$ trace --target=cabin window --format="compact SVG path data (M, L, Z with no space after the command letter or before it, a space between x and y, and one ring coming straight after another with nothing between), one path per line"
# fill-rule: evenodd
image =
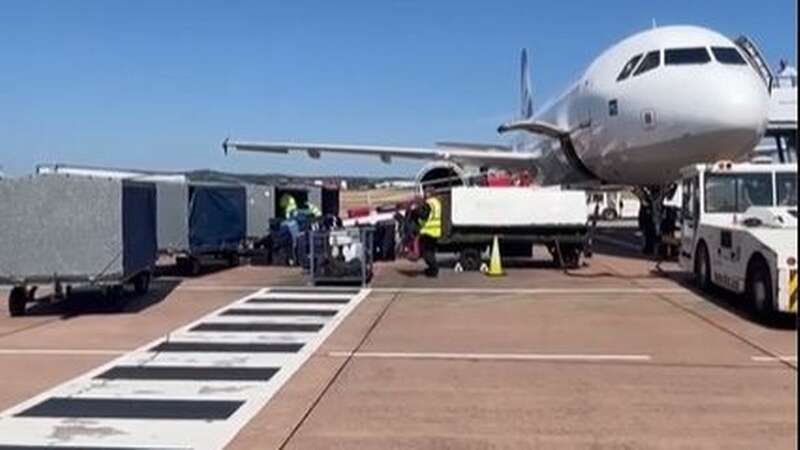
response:
M660 65L660 51L650 51L644 58L634 73L634 76L637 76L641 74L656 68Z
M634 69L642 57L642 54L638 54L631 58L626 64L618 76L616 81L621 81L628 78L631 73Z
M742 213L752 206L763 206L768 207L773 205L772 176L768 173L759 173L755 174L707 174L705 184L706 213Z
M706 48L704 47L696 47L694 48L678 48L665 50L665 65L677 65L700 64L710 63L711 59Z
M746 65L747 63L741 55L735 48L729 47L712 47L711 49L714 56L717 61L723 64L740 65Z

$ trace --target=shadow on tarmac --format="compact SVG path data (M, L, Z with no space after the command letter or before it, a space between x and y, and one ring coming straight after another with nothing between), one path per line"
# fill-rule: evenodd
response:
M180 280L156 280L151 283L150 289L145 295L137 296L130 287L126 287L120 296L114 297L105 296L101 289L93 288L74 290L67 299L51 301L48 296L37 297L37 302L27 308L26 316L60 316L60 320L67 320L78 316L92 314L135 314L161 302L180 284Z

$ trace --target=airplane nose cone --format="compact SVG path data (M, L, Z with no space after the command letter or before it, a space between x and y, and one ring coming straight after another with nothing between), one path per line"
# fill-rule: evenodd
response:
M765 132L768 120L769 96L765 84L755 76L743 76L736 79L729 80L718 93L717 99L719 103L718 108L717 124L723 132L751 132L755 139L759 139Z

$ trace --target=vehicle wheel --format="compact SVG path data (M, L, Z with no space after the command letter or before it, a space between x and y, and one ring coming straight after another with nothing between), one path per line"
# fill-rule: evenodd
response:
M772 282L769 269L763 261L755 261L748 270L746 288L746 295L750 306L757 317L763 320L770 319L774 312Z
M602 211L601 215L604 221L612 221L617 219L618 215L616 211L610 208L607 208Z
M581 251L579 247L574 245L563 245L560 247L562 267L567 268L574 269L580 267L580 259ZM558 258L558 255L555 256Z
M151 276L149 272L143 272L135 277L133 281L134 291L136 295L142 295L146 294L149 290Z
M460 252L459 261L464 271L475 271L479 270L481 265L482 261L481 251L476 248L465 248Z
M711 275L711 267L710 260L707 248L704 243L700 243L697 248L695 254L695 271L694 269L695 280L699 288L704 291L709 291L713 286Z
M26 312L27 294L25 287L21 286L16 286L11 291L9 295L8 303L9 315L13 317L23 316Z

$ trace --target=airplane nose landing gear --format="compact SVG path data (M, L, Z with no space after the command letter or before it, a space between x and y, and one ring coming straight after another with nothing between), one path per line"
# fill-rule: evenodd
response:
M665 186L653 186L637 188L634 192L640 200L641 205L638 217L639 227L644 239L642 253L664 257L671 255L672 238L676 228L676 214L674 210L664 204L666 199L671 198L675 193L677 184L672 184Z

